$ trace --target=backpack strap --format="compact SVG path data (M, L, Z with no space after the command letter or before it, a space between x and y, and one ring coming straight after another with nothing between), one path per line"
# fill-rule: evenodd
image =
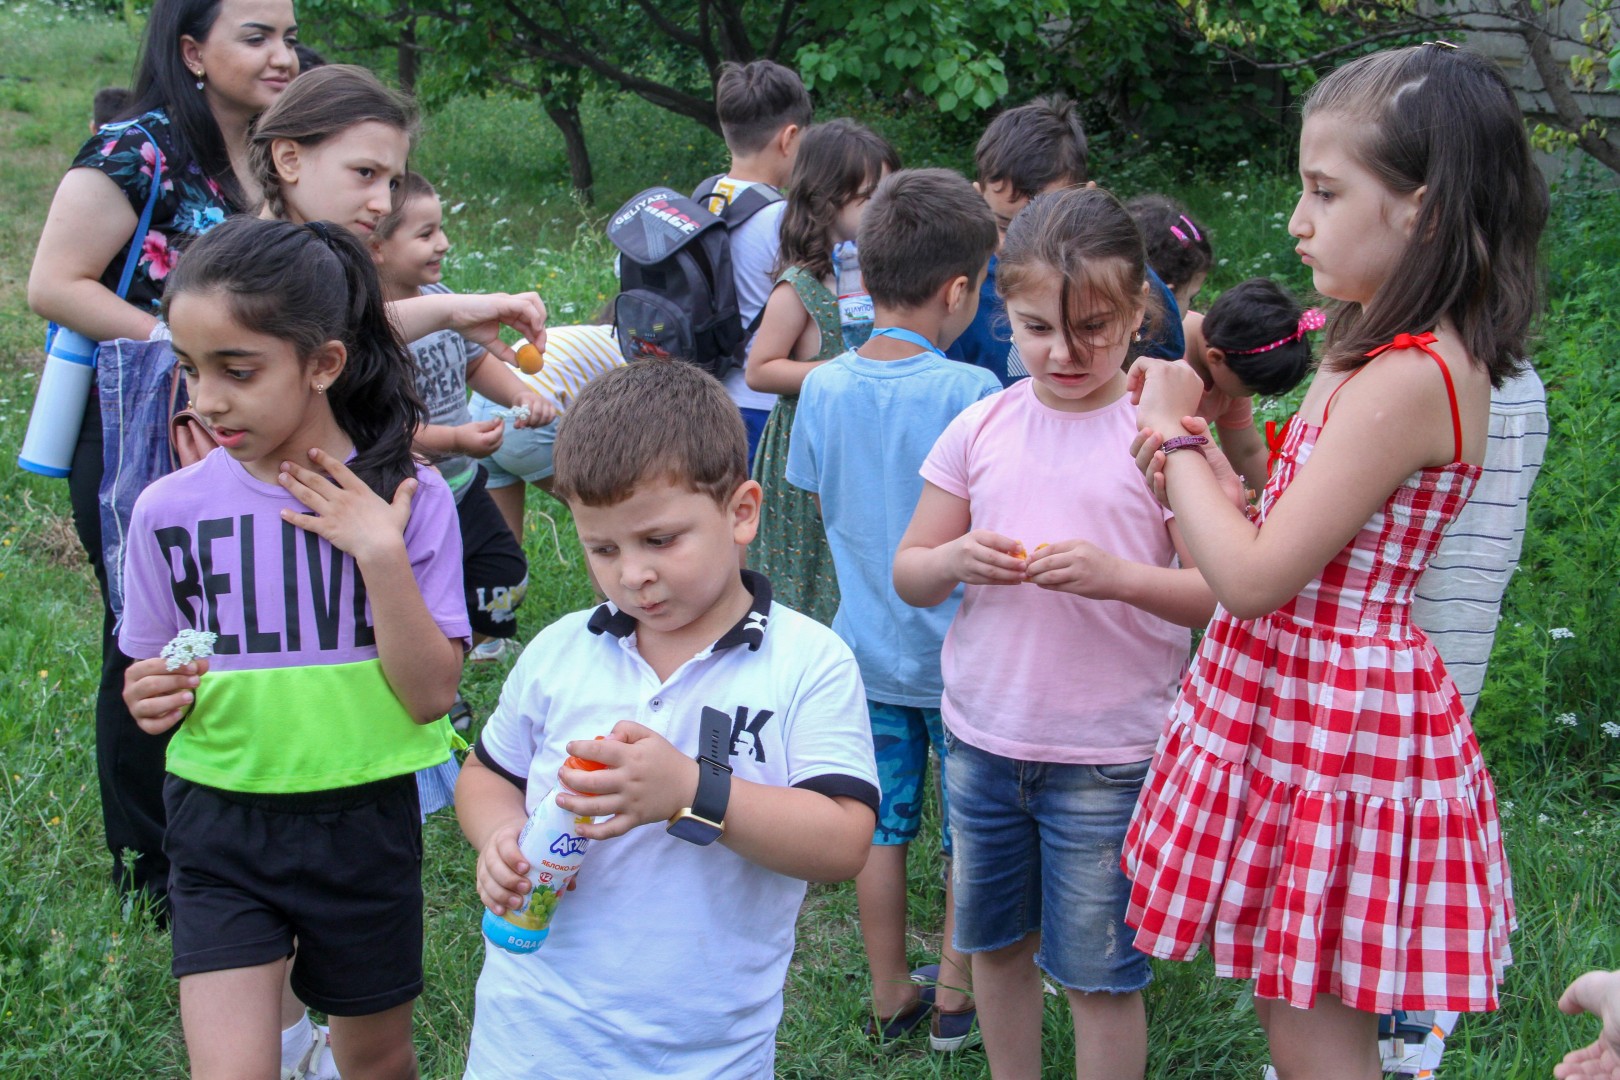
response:
M782 201L785 197L775 188L760 181L752 184L724 206L718 213L729 229L736 229L758 212L771 204ZM709 199L715 195L719 181L727 174L717 174L704 180L693 192L692 199L707 209Z

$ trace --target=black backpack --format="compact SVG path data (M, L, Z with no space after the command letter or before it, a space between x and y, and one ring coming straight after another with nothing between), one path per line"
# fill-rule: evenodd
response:
M706 179L690 199L667 187L651 187L632 198L609 220L608 236L620 253L620 292L613 305L620 349L628 360L651 357L684 359L721 379L743 363L746 338L758 326L759 318L745 328L741 318L730 252L730 231L783 196L767 185L753 184L716 215L704 206L721 176Z

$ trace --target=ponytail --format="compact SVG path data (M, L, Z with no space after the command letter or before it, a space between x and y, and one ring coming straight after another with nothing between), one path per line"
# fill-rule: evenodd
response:
M388 319L376 267L366 247L345 228L317 221L307 226L235 215L190 245L168 280L162 307L166 319L175 297L188 291L224 293L234 319L249 330L289 342L303 361L329 340L342 341L348 355L343 371L326 392L335 420L357 449L349 468L383 499L391 499L399 484L416 473L411 442L428 415L417 391L415 362Z

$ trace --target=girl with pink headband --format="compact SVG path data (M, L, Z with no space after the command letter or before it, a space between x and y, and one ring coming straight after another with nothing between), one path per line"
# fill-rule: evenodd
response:
M1187 346L1185 360L1202 376L1206 389L1197 412L1216 429L1224 455L1250 488L1258 492L1265 484L1269 465L1267 441L1258 433L1253 414L1253 395L1277 397L1295 388L1312 368L1312 356L1308 334L1325 326L1325 317L1319 309L1304 310L1288 291L1269 279L1255 277L1223 292L1205 315L1189 311L1182 320Z

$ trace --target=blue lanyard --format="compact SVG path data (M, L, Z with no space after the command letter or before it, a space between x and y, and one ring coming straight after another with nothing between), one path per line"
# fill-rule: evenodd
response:
M918 346L924 350L935 354L943 358L948 358L946 353L928 339L921 335L908 329L896 327L884 327L875 329L871 333L870 338L887 337L896 339Z

